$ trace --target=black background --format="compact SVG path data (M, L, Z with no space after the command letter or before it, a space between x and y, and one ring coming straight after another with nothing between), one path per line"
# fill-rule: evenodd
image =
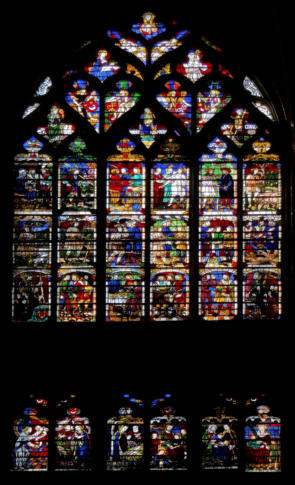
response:
M116 413L116 400L126 391L149 399L170 391L197 430L199 419L212 404L214 395L226 391L238 397L263 392L269 395L274 414L281 415L283 422L283 473L264 476L239 476L239 481L271 481L283 483L292 462L293 447L291 434L293 405L294 369L292 329L292 305L293 279L287 282L290 298L282 322L228 322L209 325L168 325L153 327L108 327L98 322L95 328L25 329L9 325L9 288L5 286L2 295L7 312L3 314L2 367L2 388L8 439L13 417L29 393L43 393L52 399L67 391L81 395L90 414L96 416L97 426L96 435L103 434L104 417ZM291 143L292 132L290 128L294 95L292 88L292 76L294 41L291 16L287 2L190 2L182 0L175 5L165 2L90 2L86 0L77 4L66 2L55 4L51 2L18 6L8 5L3 16L3 26L7 22L7 30L3 36L1 57L2 73L2 143L6 154L1 163L8 177L2 184L2 193L9 201L9 175L21 124L21 115L44 76L66 64L82 40L95 39L103 31L116 28L123 19L127 24L136 23L143 12L151 10L165 23L165 15L177 19L185 28L197 30L218 44L247 71L255 73L269 93L281 101L285 117L282 121ZM163 482L181 480L190 483L192 478L207 483L217 479L212 473L200 474L197 462L193 471L180 475L153 474L146 478ZM44 474L15 474L9 476L18 484L24 481L40 483L52 479ZM72 478L72 474L55 474L54 480L65 484ZM90 484L98 479L97 474L83 474L82 480ZM4 200L3 218L9 218L3 227L9 228L10 213ZM121 474L114 476L101 477L114 483L122 478ZM234 483L234 475L225 474L229 483ZM292 258L291 246L285 257ZM4 454L9 461L9 449ZM7 254L11 241L8 236ZM198 450L198 443L194 442L194 449ZM132 483L141 478L130 478ZM3 275L9 273L9 264ZM3 264L8 264L5 256Z

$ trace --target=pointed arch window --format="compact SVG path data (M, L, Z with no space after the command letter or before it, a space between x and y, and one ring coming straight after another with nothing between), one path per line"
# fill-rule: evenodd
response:
M113 30L107 31L100 43L90 42L83 49L83 57L54 81L47 75L22 116L26 132L31 131L31 137L21 140L26 153L18 151L15 157L14 200L12 321L22 323L60 322L91 323L101 319L110 322L168 322L200 319L208 322L240 319L275 320L283 315L281 274L282 250L282 177L278 138L278 116L274 106L251 76L228 64L221 49L203 36L196 40L188 30L178 30L176 24L157 20L153 13L143 13L142 22L131 24L129 35Z

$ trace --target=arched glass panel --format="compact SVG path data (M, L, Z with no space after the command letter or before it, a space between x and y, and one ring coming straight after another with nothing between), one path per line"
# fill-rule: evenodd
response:
M47 401L42 398L35 398L33 395L30 400L30 406L25 408L22 415L15 419L13 427L14 437L14 444L12 452L12 471L48 471L48 444L49 422L46 416Z
M162 408L162 414L154 417L150 421L150 453L151 457L150 466L151 470L187 470L187 430L186 417L175 415L175 410L169 405ZM156 399L154 403L158 404Z
M93 467L91 466L92 452L92 446L91 425L88 417L83 416L80 408L74 407L75 403L75 395L56 404L57 416L55 423L55 445L56 449L55 466L55 470L63 471L76 470L89 470Z
M107 462L106 466L107 470L116 471L122 471L139 470L143 468L144 462L144 418L134 415L134 408L140 409L143 405L143 401L131 397L130 401L134 405L129 407L126 406L119 409L118 416L108 419L107 424Z
M277 472L281 470L281 419L270 415L270 408L264 404L257 407L257 415L247 417L245 421L244 433L245 447L245 470L248 472Z
M281 273L282 251L282 180L280 154L268 152L278 139L278 117L272 104L255 78L228 64L222 49L203 36L198 38L172 24L160 22L152 12L145 12L140 22L130 24L129 31L107 30L101 43L89 42L85 50L55 84L49 75L41 82L23 116L28 124L31 116L33 136L24 143L26 153L16 154L14 188L12 321L25 323L50 321L93 324L99 318L115 323L181 321L198 318L206 322L243 319L270 320L281 318L283 312Z

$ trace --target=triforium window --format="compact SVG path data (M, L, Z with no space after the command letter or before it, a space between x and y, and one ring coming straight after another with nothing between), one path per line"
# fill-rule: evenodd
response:
M13 243L12 321L23 323L64 322L91 323L101 319L110 322L174 322L199 319L207 322L240 319L275 320L282 316L281 262L282 258L282 184L278 113L259 82L229 60L221 48L199 33L198 35L147 12L129 25L129 31L108 30L100 42L88 42L83 45L76 60L57 76L46 75L23 115L24 133L31 133L19 141L19 148L15 155Z

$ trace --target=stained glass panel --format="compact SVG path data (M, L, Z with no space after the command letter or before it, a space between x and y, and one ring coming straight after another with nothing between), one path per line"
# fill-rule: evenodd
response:
M273 319L280 318L281 312L281 274L279 269L281 260L281 166L278 155L269 152L272 144L261 138L253 143L254 154L248 155L244 158L243 171L243 261L248 269L244 270L243 294L244 302L244 317L250 319Z
M249 120L250 113L247 109L240 107L236 107L233 111L231 115L232 122L226 123L221 126L221 130L222 134L230 138L238 147L242 147L245 142L257 133L258 129L257 125Z
M116 61L111 58L109 52L105 49L101 49L97 51L95 61L91 63L84 67L84 70L94 77L96 77L99 81L104 82L108 78L116 74L120 70L120 66Z
M121 33L117 31L108 31L107 33L108 37L114 40L118 40L115 42L115 46L117 46L129 53L135 56L139 59L145 64L147 63L147 51L140 41L131 38L127 38L123 37Z
M51 241L52 219L48 216L30 214L32 215L15 215L14 220L13 243L13 262L14 266L20 268L33 267L37 268L50 267L51 263Z
M201 451L202 467L203 469L220 470L238 469L238 440L237 436L238 428L238 421L235 417L222 415L224 416L213 416L207 417L202 420L202 447Z
M132 83L129 81L124 81L122 80L116 83L117 90L112 91L106 94L105 101L105 113L104 117L105 121L104 130L107 131L113 124L119 118L133 108L140 98L140 94L136 92L131 90Z
M192 96L185 90L180 90L181 84L176 81L168 81L165 85L167 91L161 93L156 97L160 104L181 121L186 128L191 132L192 100Z
M129 132L134 135L139 135L142 142L149 149L159 136L164 134L167 132L167 128L163 125L156 123L156 117L150 108L145 108L144 113L140 117L140 121L139 125L131 128Z
M91 441L91 428L89 419L86 417L80 416L81 412L79 408L72 407L67 410L66 416L56 420L55 431L56 458L55 463L55 470L63 471L74 470L89 470L91 467L91 450L92 446Z
M143 454L144 450L144 444L143 440L144 434L144 420L140 417L133 416L133 410L128 407L123 407L119 409L119 416L111 418L107 421L107 439L108 445L107 470L116 471L121 471L138 470L142 468L144 463L144 458Z
M225 93L222 91L223 87L221 82L217 82L211 81L208 86L208 88L206 91L198 93L197 98L197 133L201 130L205 124L226 106L232 99L230 95Z
M58 263L62 266L82 266L93 265L96 260L96 216L84 215L74 215L69 213L58 217Z
M151 456L150 467L151 470L183 470L187 469L187 433L186 418L182 416L176 416L173 408L168 406L163 409L163 415L152 418L150 422L150 433L151 439L150 452Z
M14 422L13 430L15 437L15 441L12 456L12 471L48 471L48 445L49 423L48 419L42 415L41 407L47 408L47 402L43 399L39 399L39 407L36 401L33 406L25 408L22 417L17 418Z
M135 144L126 138L117 143L118 153L109 157L107 164L107 191L106 264L107 268L106 279L106 317L108 321L135 321L142 320L144 313L144 276L145 272L142 268L144 264L145 250L145 169L142 156L134 154Z
M277 472L281 471L281 443L280 439L281 431L281 422L280 418L271 416L269 407L264 405L257 406L257 415L248 417L245 422L244 434L245 442L245 472Z
M181 39L186 36L190 33L186 30L178 32L177 32L175 36L168 40L164 40L157 43L153 48L151 54L151 62L153 63L156 61L165 54L172 51L176 49L182 45Z
M47 117L48 119L48 123L46 126L37 128L37 133L47 139L54 145L58 144L69 136L69 135L73 134L76 128L73 124L61 122L65 117L65 112L58 104L54 104L51 109Z
M176 70L181 74L187 78L194 83L212 71L212 63L203 60L203 53L198 49L196 50L190 50L187 55L185 62L177 65Z
M73 92L66 92L65 99L68 104L90 123L98 134L100 130L99 122L100 123L99 117L100 115L100 97L98 93L94 90L89 91L89 82L85 80L81 79L74 81L72 88L73 88ZM70 87L65 86L67 90Z
M141 23L133 25L131 30L136 33L141 35L148 40L152 39L153 38L166 31L166 29L162 23L158 23L154 20L156 16L152 13L151 12L147 12L142 15L142 17L143 21Z

